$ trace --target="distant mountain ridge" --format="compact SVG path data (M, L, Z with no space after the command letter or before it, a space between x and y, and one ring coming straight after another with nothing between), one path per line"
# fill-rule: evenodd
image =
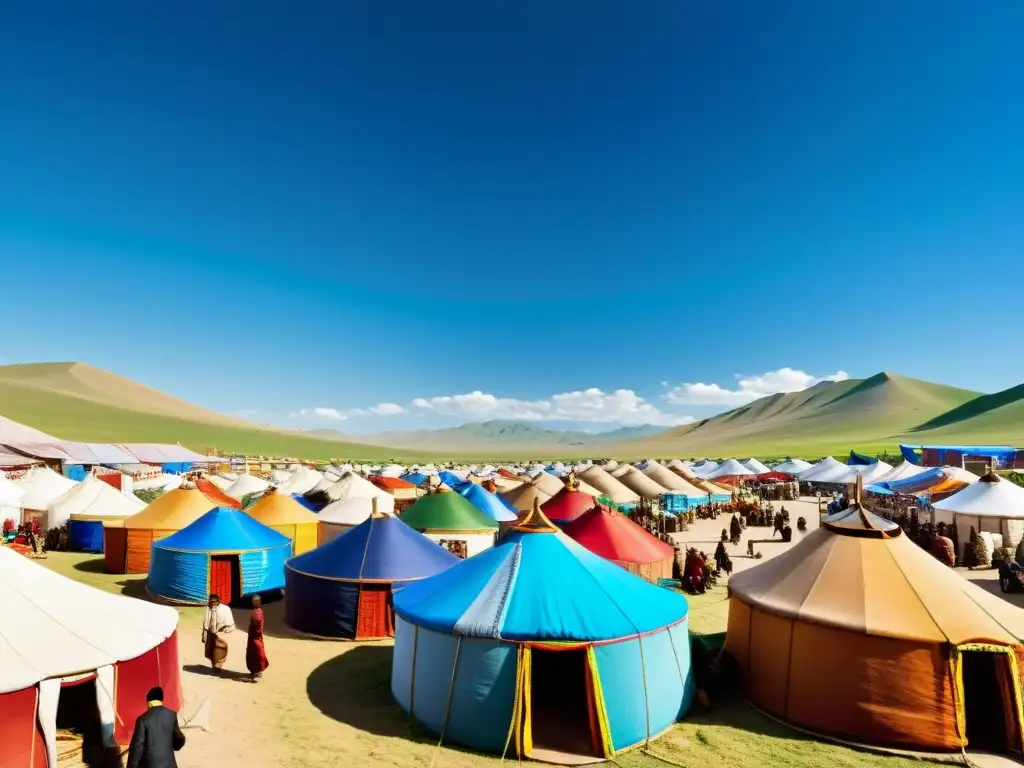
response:
M471 422L456 427L431 430L393 431L345 437L376 445L402 448L410 446L443 449L492 449L504 447L525 448L529 447L548 448L579 446L606 445L653 436L664 432L666 428L653 425L626 426L604 432L592 433L579 430L558 430L527 422L508 420L493 420L485 422ZM341 434L332 430L315 430L308 434L336 437Z

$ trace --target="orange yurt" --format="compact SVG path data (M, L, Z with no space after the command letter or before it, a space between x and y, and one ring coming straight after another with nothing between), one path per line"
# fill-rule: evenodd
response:
M259 500L247 507L244 511L257 521L291 539L293 547L292 555L301 554L318 546L318 534L319 520L316 514L299 504L290 494L277 493L272 487Z
M793 548L757 566L733 575L729 581L730 602L726 650L735 661L747 695L753 704L802 728L853 742L922 751L958 751L965 747L994 751L1021 750L1022 705L1020 675L1024 667L1024 612L955 573L909 539L896 524L877 516L856 504L831 516Z
M660 540L621 513L601 506L595 506L562 528L565 534L592 552L651 582L657 583L659 578L672 579L675 554L674 547Z
M136 514L123 520L104 524L104 554L106 570L111 573L149 573L151 542L170 535L194 522L217 505L199 490L182 488L167 492Z

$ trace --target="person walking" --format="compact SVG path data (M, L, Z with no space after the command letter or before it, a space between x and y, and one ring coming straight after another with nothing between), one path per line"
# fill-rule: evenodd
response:
M267 669L269 665L265 650L263 634L264 630L264 617L261 598L258 594L251 599L253 608L250 618L246 651L246 665L250 675L250 681L255 684L261 676L263 671Z
M178 725L176 713L163 705L164 694L162 688L156 686L147 693L147 711L136 720L128 753L126 768L178 768L174 753L179 751L185 746L185 737Z
M225 663L228 650L227 641L220 635L232 632L236 627L229 607L221 603L219 595L211 593L208 603L208 608L204 621L202 635L202 640L205 646L205 655L215 670L220 670Z

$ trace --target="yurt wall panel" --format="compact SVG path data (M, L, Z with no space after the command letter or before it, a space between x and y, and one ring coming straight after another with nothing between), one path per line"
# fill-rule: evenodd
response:
M411 714L412 710L412 679L414 662L414 649L416 645L417 628L396 615L396 632L395 636L391 677L391 692L396 701L402 709Z
M126 572L126 546L127 530L122 527L111 527L105 526L103 530L103 545L105 569L108 573L122 574Z
M181 666L176 631L157 647L139 657L118 664L115 679L115 699L117 714L115 729L115 740L121 744L128 744L131 739L136 719L147 710L147 692L156 685L163 688L165 705L175 711L180 710L183 703L180 678Z
M34 685L28 688L0 695L0 743L3 751L4 765L16 768L47 768L47 760L46 745L36 721L36 715L38 688Z
M462 638L451 710L447 730L455 742L482 751L501 751L504 747L514 703L517 666L517 645L480 638Z
M151 591L175 601L198 603L206 602L209 595L209 556L204 552L183 552L154 548L151 563L148 582Z
M448 708L450 685L458 645L456 637L419 628L415 630L416 636L416 651L413 667L412 712L428 729L440 734L444 726L445 713Z
M272 549L250 551L241 553L239 557L241 572L241 586L243 595L249 595L264 591L284 588L284 563L291 555L289 547L277 547Z

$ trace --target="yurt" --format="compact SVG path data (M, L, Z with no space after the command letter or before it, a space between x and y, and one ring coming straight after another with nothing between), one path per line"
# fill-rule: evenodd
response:
M121 521L105 521L103 530L105 567L108 573L147 573L150 567L151 545L153 541L171 535L192 523L216 505L199 490L180 488L166 493L136 514Z
M746 468L756 475L769 473L772 470L767 466L754 457L752 457L740 462Z
M801 459L795 459L787 457L787 459L771 468L772 471L779 472L793 476L797 476L804 471L811 468L811 464Z
M69 546L73 551L102 552L104 545L104 523L122 521L146 508L146 504L133 495L123 493L93 475L89 475L52 503L49 508L47 517L51 526L60 526L67 522Z
M579 490L574 478L570 474L567 484L556 494L540 507L547 519L559 526L567 525L598 505L597 498Z
M666 489L631 465L621 465L624 471L616 477L621 483L645 500L657 500L661 494L667 493Z
M1024 660L1024 612L957 574L909 539L897 525L855 504L833 515L791 549L751 569L733 574L729 581L730 602L726 649L735 661L748 697L758 707L805 729L854 742L921 751L975 749L1021 751L1020 665Z
M104 592L59 575L9 549L0 546L0 601L5 615L0 638L0 752L3 768L44 768L58 765L56 737L58 711L86 712L75 725L82 731L93 730L101 736L106 747L129 744L137 717L147 710L146 691L158 685L164 688L166 705L176 711L181 708L180 662L177 637L178 612L172 608ZM88 706L74 708L75 698Z
M558 493L564 486L563 480L546 472L541 472L533 481L537 488L550 497Z
M533 483L527 482L509 491L505 491L500 494L504 500L510 504L521 514L532 510L534 505L535 500L542 504L551 498Z
M932 504L936 523L956 524L958 541L963 545L970 541L971 528L977 533L989 532L1002 535L1004 545L1014 550L1024 536L1024 489L993 473L988 473L975 482L966 486L954 494Z
M681 492L685 493L689 484L680 477L664 466L655 461L647 461L645 465L639 468L641 472L660 486L671 492Z
M394 507L395 497L386 491L379 488L364 478L352 472L348 472L342 478L325 489L315 490L309 493L306 497L316 500L324 501L328 504L350 497L371 499L377 498L382 508L389 504Z
M489 517L499 523L508 523L518 519L519 513L514 506L496 494L491 492L483 487L472 483L467 483L454 490Z
M262 493L271 485L268 481L256 476L248 474L242 474L232 484L225 489L225 493L231 497L240 501L248 495Z
M379 514L394 514L395 508L393 498L369 498L357 496L350 496L331 503L318 514L318 546L323 545L344 532L357 526L366 520L375 512Z
M285 568L286 591L285 618L287 624L297 630L325 637L340 637L358 640L377 639L394 635L394 611L392 603L392 590L443 571L461 561L444 548L406 525L398 517L377 513L323 546L287 561Z
M711 481L720 478L725 478L751 476L758 473L748 468L734 458L730 458L711 471L701 475L701 479Z
M21 486L7 478L4 473L0 471L0 524L9 519L17 523L21 520L21 512L25 491Z
M401 519L412 528L447 547L451 552L464 558L472 556L493 546L499 527L498 522L488 516L461 495L453 491L439 491L422 497L401 513Z
M400 508L404 507L417 499L420 494L416 485L400 478L380 475L378 476L370 476L368 479L374 486L392 495Z
M270 488L260 499L248 507L245 512L257 521L289 538L293 544L293 554L297 555L308 551L318 546L318 534L319 518L289 495L277 492L275 488Z
M618 565L648 581L655 583L661 578L672 579L675 556L675 547L662 541L618 511L596 506L561 528L566 535L592 552Z
M323 474L315 470L299 465L292 470L284 481L279 483L277 487L277 493L286 495L304 494L310 491L326 478Z
M633 467L628 464L621 464L611 469L607 469L608 473L613 477L618 478L629 471Z
M579 477L597 490L599 495L604 495L611 499L613 503L621 506L626 505L634 505L640 502L640 496L636 492L624 485L599 466L593 466L581 471Z
M878 483L903 480L914 477L929 471L930 467L925 467L913 464L905 460L900 464L892 468L888 472L873 480L874 483Z
M828 456L817 463L800 472L799 475L800 482L817 482L817 476L822 475L834 474L842 469L846 470L850 469L846 465L838 461L833 456Z
M68 491L77 485L77 482L61 475L46 466L32 468L24 477L14 482L25 492L22 498L22 518L20 522L25 523L38 520L41 528L46 529L51 527L46 519L46 512L51 504Z
M256 521L244 511L225 507L216 507L185 528L152 544L152 557L147 585L151 593L170 602L185 604L201 604L206 602L210 594L218 594L225 605L244 597L284 588L284 563L291 555L292 541L282 534Z
M536 509L493 548L428 579L413 584L395 593L396 631L391 682L393 696L405 711L449 742L483 751L564 764L584 756L599 760L659 736L688 711L696 689L691 672L686 600L680 593L657 587L592 553L563 534Z

